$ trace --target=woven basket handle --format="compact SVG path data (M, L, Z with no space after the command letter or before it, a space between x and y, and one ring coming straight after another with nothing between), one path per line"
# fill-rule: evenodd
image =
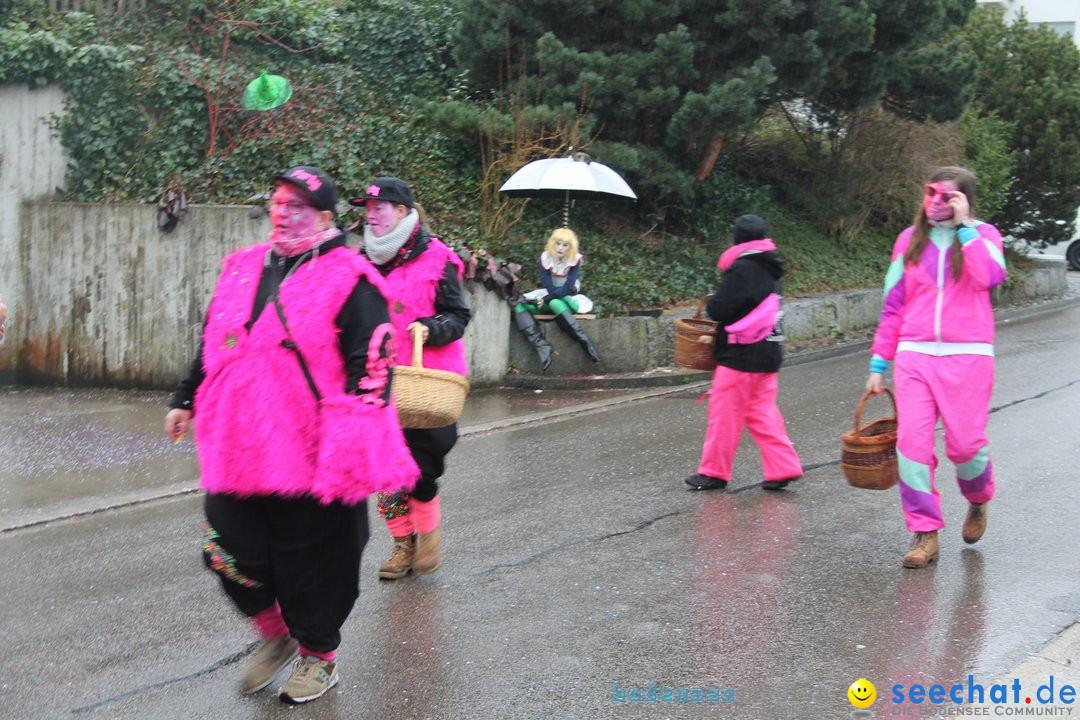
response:
M423 338L422 327L416 327L411 332L413 340L412 356L411 365L417 368L422 368Z
M862 427L861 418L866 402L873 394L869 391L865 391L857 404L855 412L855 420L854 429L857 431ZM884 391L892 403L894 413L896 413L896 405L895 398L891 390L886 387Z
M698 302L694 317L694 319L702 319L703 314L705 305L710 295L706 294L701 297Z

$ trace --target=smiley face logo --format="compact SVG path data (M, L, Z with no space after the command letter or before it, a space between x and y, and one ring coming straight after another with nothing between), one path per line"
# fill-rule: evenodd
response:
M848 689L848 697L852 705L861 709L867 708L874 703L876 696L876 690L875 686L864 678L860 678L851 685Z

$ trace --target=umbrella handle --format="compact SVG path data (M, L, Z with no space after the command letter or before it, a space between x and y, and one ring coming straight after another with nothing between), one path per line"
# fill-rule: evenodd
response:
M563 223L563 228L568 228L569 226L570 196L570 192L567 189L565 196L564 204Z

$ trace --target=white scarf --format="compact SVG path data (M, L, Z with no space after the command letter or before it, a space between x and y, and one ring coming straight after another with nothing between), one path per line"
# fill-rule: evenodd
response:
M373 263L380 266L390 262L411 236L419 222L419 215L415 209L410 209L409 214L399 222L397 226L381 237L374 236L370 231L370 227L365 224L363 238L363 247L366 254Z

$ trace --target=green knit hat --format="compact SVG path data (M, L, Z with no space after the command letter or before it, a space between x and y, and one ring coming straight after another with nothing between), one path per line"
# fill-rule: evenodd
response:
M284 104L290 99L292 92L291 85L285 77L278 75L272 75L263 71L260 76L248 84L245 90L243 98L243 105L246 109L264 111L274 109Z

